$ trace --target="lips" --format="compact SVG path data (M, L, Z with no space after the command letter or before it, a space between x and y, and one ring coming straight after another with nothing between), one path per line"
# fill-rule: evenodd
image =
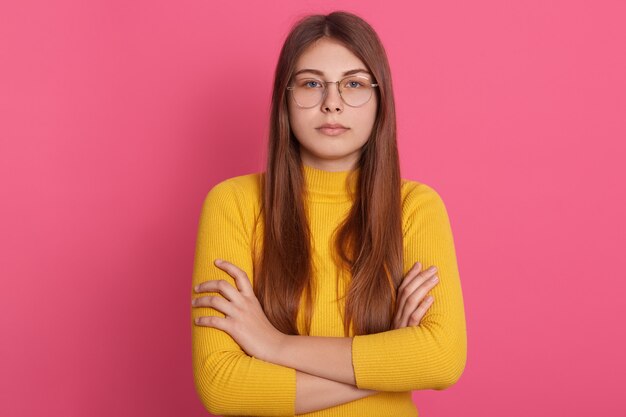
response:
M326 123L322 125L317 128L342 128L346 129L346 127L338 123Z
M315 128L318 130L322 133L329 136L336 136L341 134L348 130L349 128L337 123L327 123Z

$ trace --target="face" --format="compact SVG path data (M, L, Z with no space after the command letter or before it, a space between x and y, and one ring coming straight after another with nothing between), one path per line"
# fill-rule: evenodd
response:
M305 165L328 171L347 171L356 167L363 145L367 142L375 121L377 106L377 94L373 91L370 99L360 107L352 107L346 104L339 95L337 84L329 82L325 98L317 105L311 108L302 108L297 105L290 90L288 97L288 109L291 128L300 145L300 153L302 161ZM340 81L346 77L346 73L356 70L362 70L354 75L367 77L368 81L373 83L373 77L367 70L366 65L341 43L328 38L322 38L307 48L297 60L291 85L305 79L316 79L322 81ZM339 129L323 128L324 124L338 124L344 127Z

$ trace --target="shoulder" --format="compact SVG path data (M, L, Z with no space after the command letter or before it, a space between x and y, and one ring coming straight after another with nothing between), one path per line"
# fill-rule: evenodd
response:
M402 182L401 194L402 198L402 216L403 228L405 232L411 228L418 228L431 227L435 225L448 225L450 221L447 208L439 192L434 187L424 183L416 181L403 179Z
M401 193L403 212L406 210L412 212L417 209L432 206L439 206L439 208L445 208L443 201L439 192L433 187L422 182L408 179L402 179L401 188Z
M216 184L209 190L209 194L216 194L232 196L234 194L244 194L250 196L257 194L260 194L261 182L261 173L253 173L232 177L221 181Z
M253 173L232 177L221 181L214 185L207 193L205 200L205 205L216 205L232 207L235 206L241 209L247 208L250 209L259 207L261 199L261 173Z

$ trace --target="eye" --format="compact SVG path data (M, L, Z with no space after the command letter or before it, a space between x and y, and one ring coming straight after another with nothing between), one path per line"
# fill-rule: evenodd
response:
M307 79L309 80L301 80L299 83L300 86L305 88L312 89L321 88L322 86L321 82L317 80L311 79Z
M351 89L364 87L365 86L365 82L363 80L355 79L350 79L345 81L347 82L344 84L346 88L351 88Z

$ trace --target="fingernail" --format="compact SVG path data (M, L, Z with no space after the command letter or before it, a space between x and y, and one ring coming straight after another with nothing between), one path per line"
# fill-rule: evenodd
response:
M222 260L220 259L215 259L215 264L218 265L222 263Z
M194 291L197 292L198 292L200 288L199 289L199 285L197 285L194 287Z
M435 277L431 278L431 281L435 283L439 281L439 280L438 276L433 276Z
M421 264L418 262L416 262L413 266L413 268L417 268L421 267Z
M437 271L437 267L435 266L431 266L428 270L429 272L433 272Z

